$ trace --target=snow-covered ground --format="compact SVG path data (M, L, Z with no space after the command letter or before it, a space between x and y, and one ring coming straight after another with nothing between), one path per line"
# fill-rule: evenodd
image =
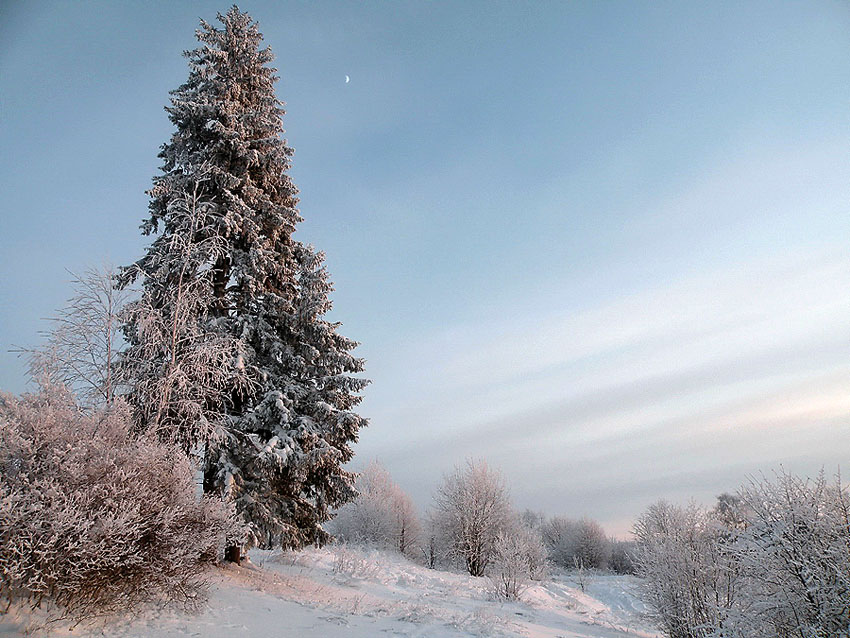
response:
M252 551L253 566L231 566L212 570L209 603L198 615L161 611L115 626L95 629L78 627L69 634L67 627L54 626L44 635L164 638L174 636L197 636L207 638L334 638L372 638L376 636L442 637L519 636L534 638L572 638L657 637L641 617L643 607L630 592L635 582L631 577L602 574L594 576L586 586L586 594L566 574L532 586L524 594L522 602L504 603L492 599L487 578L474 578L464 574L426 569L397 555L340 546L291 553ZM16 635L21 630L14 617L8 616L0 622L0 636Z

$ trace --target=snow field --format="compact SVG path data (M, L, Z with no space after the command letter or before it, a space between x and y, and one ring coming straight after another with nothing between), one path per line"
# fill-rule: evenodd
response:
M490 637L573 638L657 637L641 619L641 604L628 592L635 582L633 577L604 574L594 575L584 594L565 574L557 575L550 581L531 584L520 602L507 603L493 600L487 578L474 578L463 573L427 569L393 553L341 545L319 549L313 548L297 552L251 551L251 563L217 568L210 571L209 603L197 616L169 611L152 611L142 617L104 628L77 627L70 632L58 623L39 635L121 638L162 638L174 636L195 636L209 638L372 638L382 636L450 638ZM14 619L0 620L0 636L14 636Z

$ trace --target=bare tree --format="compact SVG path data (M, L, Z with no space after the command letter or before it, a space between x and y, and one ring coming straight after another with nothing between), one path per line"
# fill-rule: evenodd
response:
M440 537L440 531L435 512L428 511L424 520L425 524L423 533L420 539L420 549L426 566L430 569L435 569L443 557L444 549L446 545Z
M573 558L573 564L574 570L572 574L575 581L579 586L582 592L585 592L592 579L592 574L583 561L577 554Z
M90 268L80 275L72 273L73 294L63 309L50 319L53 327L44 333L46 343L40 348L18 350L28 356L30 376L36 378L49 377L51 383L60 383L75 392L84 406L112 405L122 381L119 356L122 339L120 333L120 314L130 296L129 290L116 289L116 269L109 264L98 268Z
M500 473L489 468L485 461L468 461L464 467L459 466L451 473L445 476L435 496L434 508L436 525L440 533L448 542L448 554L463 560L469 573L474 576L483 576L494 557L496 541L500 533L505 531L512 522L513 516L507 488Z

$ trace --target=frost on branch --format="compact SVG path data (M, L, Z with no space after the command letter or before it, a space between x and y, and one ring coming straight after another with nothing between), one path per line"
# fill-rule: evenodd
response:
M188 454L226 436L227 409L250 390L250 382L245 372L245 350L243 341L219 330L217 317L211 311L217 301L213 293L213 265L225 251L223 239L211 231L214 215L205 193L207 182L202 180L169 202L169 220L173 232L158 238L144 258L124 271L124 280L129 281L146 272L141 299L128 305L124 314L126 335L130 345L123 354L123 370L133 386L129 397L139 427L153 433L161 440L175 445Z

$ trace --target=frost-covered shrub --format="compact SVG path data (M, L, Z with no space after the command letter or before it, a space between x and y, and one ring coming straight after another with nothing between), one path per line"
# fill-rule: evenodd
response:
M744 587L734 621L739 634L754 638L796 636L819 637L850 636L850 497L839 481L830 486L822 472L817 478L806 480L780 471L775 480L754 481L740 490L738 499L746 521L735 545L735 554L743 575Z
M0 594L9 600L29 601L34 607L47 600L58 605L67 615L80 619L131 610L148 601L162 601L190 607L197 603L203 590L203 562L215 560L228 534L239 534L234 517L220 501L197 499L188 459L153 442L133 437L127 408L117 403L108 413L81 412L70 395L54 388L21 397L0 396Z
M635 574L635 567L633 557L635 549L635 543L631 541L614 540L611 544L611 548L610 569L616 573L621 574Z
M381 566L378 557L368 555L362 546L355 547L343 542L337 542L330 546L333 556L332 570L334 574L349 578L366 579L374 577L380 570Z
M378 461L372 461L358 477L356 484L359 495L354 501L340 508L330 527L333 534L341 541L365 544L384 549L393 549L410 556L415 555L422 531L421 525L412 500L392 479L388 471Z
M546 574L546 551L538 532L518 524L515 528L499 532L494 543L492 563L488 570L492 591L497 598L503 600L517 600L528 585L530 580L542 580Z
M709 512L693 506L683 509L662 502L652 506L635 525L637 574L643 577L643 597L670 638L720 637L771 638L834 638L850 636L850 497L839 479L831 486L821 473L816 479L803 479L781 471L774 480L753 481L734 495L720 495L717 506Z
M706 638L727 627L730 610L736 599L738 584L736 564L729 537L711 514L693 505L683 508L661 501L651 506L639 519L634 528L636 547L634 557L637 573L641 578L641 597L651 610L651 615L670 638Z

